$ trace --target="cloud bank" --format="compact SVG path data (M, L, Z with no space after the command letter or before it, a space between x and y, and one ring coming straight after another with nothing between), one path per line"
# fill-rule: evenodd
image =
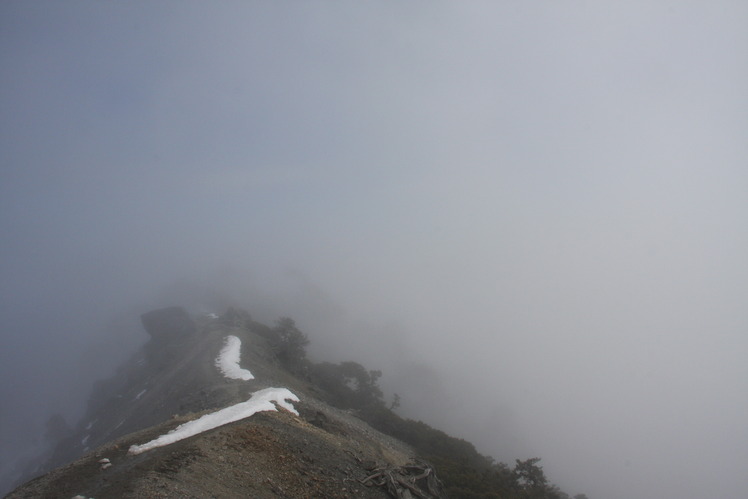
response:
M553 4L419 3L403 6L317 2L130 5L4 2L0 9L0 231L0 326L0 425L3 467L7 470L21 449L36 449L44 414L61 412L74 421L92 382L145 340L136 317L152 307L177 304L208 310L236 302L264 321L290 314L311 338L313 355L360 360L384 371L384 387L403 395L402 411L476 442L481 451L505 460L540 455L547 474L565 489L604 499L631 497L737 497L746 490L747 389L748 207L747 79L748 10L742 2L629 2L624 5ZM474 397L466 385L483 394L478 408L463 410Z

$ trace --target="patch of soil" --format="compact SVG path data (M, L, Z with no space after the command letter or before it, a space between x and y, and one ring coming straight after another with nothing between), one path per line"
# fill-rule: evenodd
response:
M150 440L189 419L180 418L126 437L85 456L71 464L29 482L8 495L9 499L32 498L71 498L77 495L99 499L117 498L281 498L378 499L391 497L385 489L366 481L372 469L385 466L402 466L412 460L414 454L407 446L376 431L356 418L313 399L295 404L302 417L281 409L277 412L263 412L241 421L218 428L179 442L134 456L126 454L130 445ZM113 465L104 470L98 461L107 457Z

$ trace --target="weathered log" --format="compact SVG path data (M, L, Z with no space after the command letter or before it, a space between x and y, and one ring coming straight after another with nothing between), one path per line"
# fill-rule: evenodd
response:
M446 499L446 494L443 486L436 477L432 467L427 464L412 464L400 467L382 467L374 468L369 476L359 482L365 485L384 487L391 496L396 499Z

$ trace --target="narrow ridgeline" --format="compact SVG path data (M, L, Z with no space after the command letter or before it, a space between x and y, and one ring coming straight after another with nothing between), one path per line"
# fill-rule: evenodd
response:
M65 431L48 457L30 476L38 476L9 493L8 498L120 499L125 498L349 498L442 499L447 497L471 499L569 499L569 495L548 482L536 458L519 461L512 467L479 454L471 443L395 413L400 397L387 404L377 381L383 373L367 369L355 362L313 363L306 357L307 338L288 317L278 320L274 328L254 321L246 311L231 308L221 316L213 314L192 318L179 306L148 312L140 318L151 339L109 379L95 385L86 413L75 429Z
M88 409L77 428L59 442L43 467L53 470L28 482L11 492L7 498L209 498L272 497L383 498L407 491L417 497L447 497L431 466L418 460L413 448L372 428L348 411L323 402L320 390L311 383L302 365L306 339L289 319L281 320L275 329L252 321L248 313L231 309L221 317L210 315L193 319L179 306L146 313L141 318L151 340L116 372L115 377L97 384L90 398Z

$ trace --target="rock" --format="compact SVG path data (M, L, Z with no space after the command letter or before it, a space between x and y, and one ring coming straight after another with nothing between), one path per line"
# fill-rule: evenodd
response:
M186 336L190 336L196 332L196 326L185 310L181 307L169 307L151 311L141 315L141 321L145 329L154 340L170 340Z
M156 369L163 369L179 356L180 349L185 339L194 336L197 329L196 325L183 308L179 307L169 307L151 311L141 315L141 322L152 339L144 347L145 359L150 367Z
M247 327L252 321L251 315L246 310L239 308L229 307L225 313L220 318L221 323L229 327L241 327L239 328Z

